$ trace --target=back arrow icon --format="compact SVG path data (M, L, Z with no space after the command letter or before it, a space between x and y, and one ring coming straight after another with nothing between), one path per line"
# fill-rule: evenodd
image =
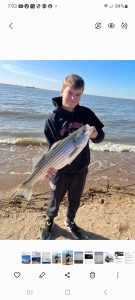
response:
M106 291L105 289L104 294L107 295L107 290Z
M12 26L13 23L12 23L8 26L12 29L13 29Z

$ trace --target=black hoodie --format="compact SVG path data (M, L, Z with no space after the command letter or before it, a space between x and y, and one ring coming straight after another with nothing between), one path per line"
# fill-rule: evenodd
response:
M98 136L94 139L92 139L92 142L97 143L101 142L104 138L104 133L102 129L104 126L94 113L93 111L86 107L82 106L78 104L74 109L72 113L66 110L62 107L62 97L57 97L52 99L53 104L56 108L46 121L45 126L44 133L47 140L49 144L49 149L52 145L52 144L59 140L61 140L68 136L71 133L86 124L88 124L91 126L95 126L97 130L98 134ZM87 166L89 165L90 161L90 153L89 144L88 142L86 146L71 164L66 166L59 171L62 172L68 172L72 173L81 171L82 170Z

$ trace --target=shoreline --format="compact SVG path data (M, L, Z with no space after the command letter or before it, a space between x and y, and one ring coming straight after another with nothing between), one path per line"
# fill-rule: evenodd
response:
M135 170L134 153L127 153L105 152L91 151L91 162L84 191L79 209L76 216L76 223L82 230L84 235L84 239L109 239L113 240L126 239L135 239ZM18 146L11 148L8 146L1 157L0 190L0 240L8 239L23 240L40 239L40 231L44 226L46 218L47 203L50 197L50 190L48 181L37 183L34 188L34 194L30 202L19 199L14 200L11 196L13 188L22 182L31 174L32 157L36 155L41 155L46 150L42 147L30 146L32 147L22 147ZM67 203L67 198L66 196L60 206L59 213L55 220L56 224L53 231L51 239L72 239L71 235L65 228L63 224L66 215Z

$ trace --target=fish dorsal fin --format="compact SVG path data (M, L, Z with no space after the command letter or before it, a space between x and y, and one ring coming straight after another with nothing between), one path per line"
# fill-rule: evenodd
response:
M51 149L55 147L59 144L60 141L58 141L54 143L51 147Z
M46 154L42 155L36 156L32 158L32 172L42 164L45 160Z
M41 164L45 162L46 156L46 155L48 152L46 154L42 155L36 156L33 158L32 159L32 172L39 167L40 167ZM59 144L59 141L58 141L54 143L50 149L54 148L55 147Z

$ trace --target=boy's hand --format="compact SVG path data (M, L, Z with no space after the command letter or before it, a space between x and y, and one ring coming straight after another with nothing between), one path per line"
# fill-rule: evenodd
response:
M92 132L90 136L91 139L95 139L97 137L98 133L95 127L93 126L91 126Z
M56 175L57 171L55 168L51 167L47 170L47 172L45 176L47 179L49 177L50 179L51 177Z

